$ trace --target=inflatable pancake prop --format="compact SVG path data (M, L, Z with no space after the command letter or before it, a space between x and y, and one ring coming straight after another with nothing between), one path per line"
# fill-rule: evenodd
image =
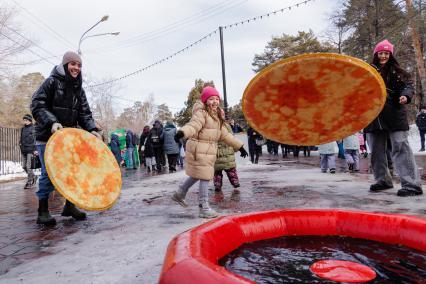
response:
M66 128L54 133L49 140L47 144L44 156L46 169L50 179L58 191L68 200L80 207L87 210L104 210L113 206L120 194L122 181L121 178L121 172L114 156L104 143L88 132L79 129L71 128Z
M344 55L329 53L318 53L314 54L305 54L281 60L269 66L256 75L245 89L242 101L243 112L250 126L267 138L284 144L309 146L322 144L342 139L362 129L378 116L383 107L386 100L386 87L380 74L367 63L359 59Z

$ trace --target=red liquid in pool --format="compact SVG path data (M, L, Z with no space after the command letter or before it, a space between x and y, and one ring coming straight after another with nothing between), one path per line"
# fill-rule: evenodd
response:
M305 236L301 237L284 237L245 244L221 259L218 263L228 270L258 283L274 284L279 283L338 283L333 281L320 278L310 271L310 266L317 261L331 259L343 260L355 262L369 267L375 271L377 275L375 279L364 283L375 284L389 283L396 284L426 283L426 253L405 247L367 240L343 237L328 237Z

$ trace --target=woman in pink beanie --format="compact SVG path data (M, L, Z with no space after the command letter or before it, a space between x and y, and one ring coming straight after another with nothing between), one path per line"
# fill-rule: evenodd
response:
M376 119L364 130L367 134L367 141L371 151L371 164L376 182L370 186L370 191L375 192L393 188L392 178L388 168L389 161L386 154L388 139L390 140L392 151L392 159L401 181L401 188L397 193L398 196L411 196L423 194L419 173L415 162L413 153L408 142L408 132L409 128L407 116L406 104L410 103L413 95L413 87L410 75L401 68L394 56L394 47L388 40L384 40L376 45L372 64L380 73L386 85L387 93L387 99L384 108Z
M232 134L226 129L222 115L221 117L220 99L218 91L213 87L208 86L203 89L201 96L201 102L197 101L194 105L191 120L178 131L175 136L175 140L178 141L183 138L187 138L185 157L186 162L185 171L188 176L179 187L177 191L172 195L172 199L183 207L187 207L185 200L186 195L190 187L199 181L199 217L204 218L213 218L218 216L217 212L210 208L208 198L208 187L209 181L213 179L214 173L214 165L216 160L217 150L217 142L222 141L233 148L236 151L240 151L242 158L248 155L243 146L242 142L234 138Z

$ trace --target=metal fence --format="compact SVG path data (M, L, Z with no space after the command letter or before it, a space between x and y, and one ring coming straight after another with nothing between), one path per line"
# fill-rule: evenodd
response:
M0 175L4 175L16 172L17 165L22 165L23 160L21 154L19 145L20 137L20 129L12 128L4 128L0 127Z

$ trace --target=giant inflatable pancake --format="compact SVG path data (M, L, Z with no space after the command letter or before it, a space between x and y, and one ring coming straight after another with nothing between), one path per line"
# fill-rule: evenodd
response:
M87 210L104 210L110 208L115 202L120 195L121 187L121 172L116 160L107 146L93 135L85 131L73 128L66 128L54 133L49 140L47 144L44 156L46 168L50 179L56 188L64 197L80 207Z
M299 145L318 145L344 138L364 128L379 114L383 107L386 99L386 88L380 74L366 62L349 56L329 53L319 53L315 54L305 54L281 60L267 67L254 77L245 89L242 101L243 112L249 124L260 133L270 139L284 144Z

